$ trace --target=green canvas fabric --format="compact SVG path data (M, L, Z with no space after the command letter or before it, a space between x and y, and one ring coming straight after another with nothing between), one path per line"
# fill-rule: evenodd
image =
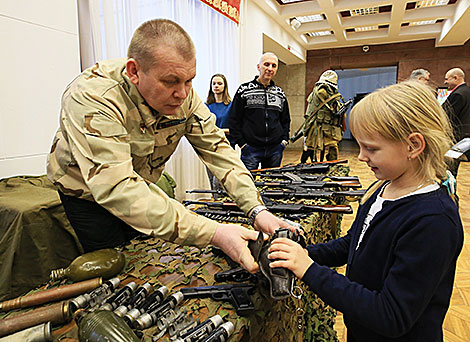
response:
M75 234L66 217L56 189L45 176L18 176L0 180L0 300L10 299L22 294L48 281L51 270L67 266L76 257L83 252L82 248Z

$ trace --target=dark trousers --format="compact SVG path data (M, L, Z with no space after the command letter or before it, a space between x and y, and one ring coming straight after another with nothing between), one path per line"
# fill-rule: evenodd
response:
M281 143L271 147L254 147L247 144L241 151L241 159L244 164L248 170L258 169L261 162L261 168L279 167L281 164L283 153L285 146Z
M306 152L305 149L302 153L301 158L301 163L306 163L309 158L311 162L316 162L316 158L315 151L312 149L308 149Z
M110 213L97 203L71 196L65 195L59 191L59 195L67 216L83 247L85 252L106 248L110 248L119 246L127 242L141 233L131 227L123 221Z

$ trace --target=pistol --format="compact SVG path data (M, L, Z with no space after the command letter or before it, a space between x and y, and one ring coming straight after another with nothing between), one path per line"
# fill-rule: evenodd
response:
M226 301L231 303L231 304L239 315L243 315L251 313L254 309L253 301L251 301L250 294L252 294L255 288L255 286L251 284L222 284L224 285L219 285L195 287L189 287L180 289L185 299L192 298L207 298L209 297L217 301Z

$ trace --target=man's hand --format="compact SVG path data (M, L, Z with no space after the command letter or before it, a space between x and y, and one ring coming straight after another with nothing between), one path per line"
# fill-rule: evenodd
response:
M263 210L256 215L254 223L254 227L258 230L262 231L268 234L272 234L279 228L288 228L294 232L297 228L291 225L286 222L275 216L267 210Z
M255 273L259 270L259 266L255 261L248 247L249 240L256 240L258 236L258 232L244 228L240 226L232 224L219 224L215 234L212 239L211 244L222 249L226 255L227 255L234 261L240 264L245 269L251 273Z

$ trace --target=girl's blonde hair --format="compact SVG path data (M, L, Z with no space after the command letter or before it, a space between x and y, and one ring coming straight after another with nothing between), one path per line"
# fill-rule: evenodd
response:
M349 122L352 134L372 135L378 133L386 139L393 141L400 141L412 145L408 138L411 133L422 133L426 144L424 151L418 156L420 167L417 172L417 177L424 179L442 180L446 179L446 163L444 155L453 144L452 130L447 116L435 97L431 88L417 81L406 81L377 90L363 98L360 102L355 105L351 111Z

